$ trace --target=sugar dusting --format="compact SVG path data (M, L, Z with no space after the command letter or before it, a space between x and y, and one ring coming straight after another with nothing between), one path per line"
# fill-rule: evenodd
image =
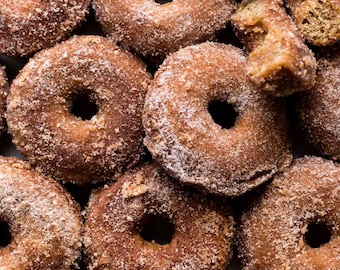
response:
M340 86L340 55L339 51L335 51L325 54L318 62L318 68L315 86L307 92L301 93L297 109L299 112L302 123L310 138L311 142L325 154L330 156L336 160L340 160Z
M263 195L250 206L246 207L241 219L239 242L239 252L244 265L244 269L324 269L335 270L340 268L340 216L339 211L340 195L339 191L340 181L340 168L339 164L316 157L307 157L297 160L287 171L275 178L272 184L268 186ZM322 222L330 226L332 235L329 242L318 248L312 248L307 245L304 239L304 235L308 224L314 222Z
M192 269L224 269L230 260L232 253L231 245L234 231L234 221L228 204L209 199L196 192L188 191L174 183L158 165L150 164L123 175L116 183L99 190L92 195L87 211L85 226L85 252L89 259L89 269L171 269L175 270ZM175 226L175 233L171 242L166 245L160 245L143 240L139 233L143 226L142 222L144 217L158 214L169 218ZM144 192L127 197L126 186L143 187Z
M28 163L12 158L6 158L2 157L0 160L0 181L1 185L0 194L0 219L9 223L10 228L13 239L8 246L0 249L0 269L74 269L78 266L76 262L79 258L81 254L83 227L78 207L64 189L53 180L48 178L44 178L36 172L30 169Z
M160 56L163 57L170 53L174 52L183 47L194 44L213 39L216 32L225 27L230 20L231 14L235 7L235 1L231 0L192 0L188 1L175 0L164 5L160 5L153 0L139 0L135 1L121 0L105 1L107 0L96 0L92 3L98 19L101 24L105 32L115 40L129 47L136 52L142 55Z
M315 82L316 61L312 52L305 44L292 19L286 12L283 6L283 1L279 0L263 0L247 1L242 1L242 3L236 12L232 15L232 22L238 34L245 44L249 52L247 67L247 72L250 79L260 88L276 96L283 96L311 88Z
M8 91L8 85L6 75L4 68L0 66L0 134L4 131L5 127L4 121L5 107L5 101L7 97Z
M19 149L38 170L50 175L58 180L80 184L88 182L93 183L111 179L119 174L127 168L139 161L143 148L142 142L143 130L141 121L143 104L147 86L151 77L146 71L145 65L132 55L118 47L112 42L105 38L93 36L84 36L73 38L52 48L41 52L35 55L24 68L12 83L7 104L7 119L9 130L13 137L13 141ZM99 109L98 113L88 121L83 121L70 113L71 102L70 98L73 94L88 90L89 95L96 101Z
M10 55L17 55L21 56L28 55L44 48L50 47L62 40L84 19L89 7L90 0L51 0L47 1L35 0L26 1L22 0L18 1L14 0L3 0L0 9L0 53Z
M143 117L143 122L146 134L144 142L156 160L173 176L183 182L201 187L207 191L232 196L237 196L267 180L275 173L287 167L291 159L282 104L254 88L247 78L244 70L246 59L240 50L230 46L214 43L205 43L185 48L168 57L156 74L147 94ZM208 103L213 100L221 100L233 105L239 114L234 127L228 130L223 129L213 121L208 111Z

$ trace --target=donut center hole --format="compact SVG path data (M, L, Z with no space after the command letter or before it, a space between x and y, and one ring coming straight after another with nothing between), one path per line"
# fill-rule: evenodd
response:
M162 5L173 1L174 0L154 0L155 2Z
M98 107L95 101L88 92L80 92L82 93L78 93L71 98L72 102L71 110L71 114L83 120L89 120L98 113Z
M143 227L141 231L140 232L141 237L146 241L159 244L160 245L164 245L168 244L172 241L174 233L175 233L175 227L174 225L169 218L165 217L161 215L152 215L147 217Z
M12 238L9 225L7 222L0 221L0 248L2 248L8 246L10 243Z
M226 102L221 101L217 100L218 101L213 101L208 104L208 111L210 114L215 123L219 125L224 129L229 129L233 127L235 125L238 114L235 109L234 106Z
M331 232L329 227L324 223L314 222L315 223L310 223L307 228L307 232L305 234L305 241L310 247L314 248L318 248L323 245L329 242L331 238Z

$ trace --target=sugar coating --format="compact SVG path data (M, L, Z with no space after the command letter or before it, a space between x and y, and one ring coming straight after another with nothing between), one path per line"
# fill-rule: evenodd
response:
M283 6L283 1L279 0L257 0L253 1L247 0L241 4L232 17L232 22L237 31L238 35L244 43L249 53L247 64L247 73L249 77L260 89L265 90L269 93L276 96L283 96L311 88L315 84L316 61L312 52L304 43L302 38L292 19L286 12Z
M326 46L334 44L340 40L340 1L338 0L285 0L299 29L306 40L310 43L316 46Z
M174 0L168 3L162 5L152 0L94 0L92 4L98 20L107 34L118 42L130 48L139 54L146 56L164 57L168 54L176 51L182 47L213 39L217 31L225 27L230 20L231 14L235 7L235 1L231 0Z
M5 127L4 120L5 106L5 102L8 92L8 85L6 75L4 68L0 66L0 134L4 131Z
M84 19L89 7L90 0L51 0L47 1L37 0L2 0L0 7L0 53L8 55L25 56L33 53L41 49L51 47L63 39Z
M287 128L282 105L279 101L257 90L247 78L245 71L246 59L241 50L227 45L207 42L202 44L184 48L167 58L156 74L154 79L149 88L144 106L143 123L146 134L144 142L156 160L175 178L184 183L190 184L201 187L205 191L231 196L237 196L267 180L275 173L286 168L292 159L287 138ZM233 105L239 115L234 126L230 129L222 129L220 125L215 123L208 111L209 102L219 100Z
M299 102L297 102L297 110L299 113L302 124L307 132L311 142L323 153L329 156L336 160L340 160L340 75L340 53L338 49L333 51L330 51L318 60L318 68L317 72L316 83L314 87L308 91L301 93L300 96Z
M147 87L151 77L146 71L145 65L131 54L123 50L106 38L93 36L79 36L71 39L52 48L38 53L28 63L12 83L7 103L7 121L9 130L17 147L37 169L60 181L81 184L90 182L94 183L111 179L118 175L128 167L138 162L143 151L142 139L143 135L142 120L142 111ZM86 92L98 107L98 113L89 120L83 120L70 113L72 104L72 95Z
M0 157L0 221L5 222L9 224L12 240L8 246L0 248L0 269L12 270L23 269L49 270L56 269L75 269L81 253L83 230L83 226L80 215L79 208L63 188L52 179L44 177L31 169L28 163L12 158Z
M227 202L223 200L209 199L201 194L191 190L190 192L176 184L163 170L160 166L154 163L145 165L125 174L119 178L117 182L98 190L92 194L86 213L84 244L85 244L85 253L89 260L89 269L120 269L124 270L145 269L183 270L202 269L225 269L232 255L232 241L234 230L234 219ZM151 215L159 215L169 218L176 228L171 242L165 245L161 245L144 240L140 235L146 218Z
M340 164L314 157L305 157L295 161L293 165L281 175L277 176L260 197L247 207L242 215L238 240L238 250L245 269L320 269L336 270L340 268L340 214L339 210L340 196ZM314 222L326 224L330 228L331 238L329 242L317 248L310 247L306 242L304 237L309 224Z

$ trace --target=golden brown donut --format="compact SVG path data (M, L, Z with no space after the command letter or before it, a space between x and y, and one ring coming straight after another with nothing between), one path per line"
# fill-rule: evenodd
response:
M173 181L157 164L147 164L138 169L127 173L120 177L117 182L92 194L86 213L84 244L85 242L85 253L89 260L89 268L93 270L106 269L124 270L147 269L192 269L221 270L225 268L232 254L231 246L234 229L234 220L229 207L225 202L207 198L196 192L189 192L172 182ZM168 222L174 227L173 235L170 234L168 241L160 243L153 241L152 237L145 239L143 232L148 225L150 230L157 230L157 225L153 222L158 218L162 220L163 225Z
M295 92L311 88L315 82L316 61L313 54L304 43L302 38L291 18L286 13L281 0L244 0L232 17L232 22L239 36L244 43L249 53L247 64L247 73L250 79L260 88L275 96L281 96L288 95Z
M317 72L316 83L314 87L308 91L301 93L296 107L299 113L302 125L307 132L310 140L322 153L332 157L334 160L340 160L340 77L340 51L338 50L332 52L330 51L320 59L318 61L318 68Z
M80 36L71 39L52 48L38 53L22 70L11 86L7 104L7 123L14 142L20 150L37 169L60 181L81 184L90 182L94 183L110 179L138 161L143 151L142 138L143 134L142 121L142 112L147 85L151 77L146 71L145 65L131 54L123 50L106 38L95 36ZM85 99L99 110L83 119L79 115L72 113L74 102Z
M324 46L331 45L340 40L340 0L285 0L299 29L302 33L307 42L317 46Z
M159 4L160 1L150 0L94 0L92 3L98 19L104 30L108 35L118 42L123 44L139 54L145 56L152 56L162 58L168 54L174 52L183 47L212 39L217 31L225 27L230 20L231 14L235 7L235 2L232 0L174 0L164 4Z
M305 157L294 162L290 169L275 178L272 184L268 186L262 196L244 211L241 220L238 250L245 269L296 269L307 270L319 269L336 270L340 269L340 217L339 213L340 205L340 165L317 157ZM321 236L318 240L317 236Z
M81 254L83 226L81 219L79 207L74 202L64 189L52 179L44 177L30 169L29 163L12 158L0 157L0 220L1 228L7 228L11 236L6 239L4 231L1 231L0 260L0 269L12 270L25 269L45 270L48 269L75 269L78 260Z
M84 18L89 6L90 0L26 0L2 0L0 6L0 53L10 55L18 55L22 56L30 54L44 48L50 47L66 37Z
M4 131L5 127L4 120L5 106L5 102L8 92L8 85L5 70L0 65L0 134Z
M158 71L148 90L144 109L143 120L146 136L144 143L158 162L174 177L185 183L198 186L209 192L232 196L237 196L269 179L275 173L285 168L291 161L291 156L287 134L287 128L282 106L279 101L254 88L253 84L248 80L245 71L246 59L241 50L229 45L208 42L184 48L168 57ZM225 128L214 121L209 109L215 101L232 107L238 116L234 125L230 128Z

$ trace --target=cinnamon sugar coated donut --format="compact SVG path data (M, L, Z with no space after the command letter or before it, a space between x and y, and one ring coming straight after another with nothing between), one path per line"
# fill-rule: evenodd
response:
M340 198L340 167L338 163L314 157L306 157L295 161L292 167L282 174L276 177L271 185L269 185L259 200L254 202L242 215L240 230L240 241L239 252L244 265L244 269L320 269L335 270L340 269L340 214L339 210Z
M5 110L5 100L7 96L8 92L8 85L5 72L3 68L0 65L0 134L4 131L5 127L4 120L3 121Z
M37 0L2 0L0 6L0 53L10 55L19 55L24 56L35 52L41 49L53 46L59 41L63 39L84 19L89 7L90 0L51 0L47 1Z
M176 51L182 47L213 39L216 32L225 27L230 20L231 14L235 7L235 1L231 0L184 0L162 1L167 3L160 4L161 1L147 0L93 0L93 7L96 13L98 20L107 34L115 40L130 48L134 51L144 56L149 56L164 57L168 54Z
M324 46L331 45L340 40L340 0L285 0L299 29L302 33L305 39L310 43L316 46Z
M302 124L309 136L310 140L322 153L332 157L334 160L340 160L340 76L340 52L337 50L326 55L318 61L318 68L316 82L315 86L308 91L301 93L299 103L297 103L297 109L299 113Z
M156 164L148 164L125 174L119 178L117 182L94 193L91 198L87 209L85 225L85 252L89 260L89 269L122 269L126 270L143 269L225 269L231 257L232 251L231 245L234 231L234 219L226 202L209 199L196 192L189 192L172 182L168 175ZM160 243L143 239L143 232L148 222L158 217L171 223L174 231L167 242Z
M142 121L142 110L147 86L151 77L146 71L145 65L131 54L121 49L108 39L94 36L79 36L36 54L23 69L14 81L11 86L7 104L7 117L8 127L14 142L19 149L38 170L52 176L58 180L80 184L98 182L110 179L119 174L127 168L138 162L143 151L142 138L143 134ZM83 115L74 110L77 102L94 108L92 113Z
M241 4L232 17L232 22L237 31L238 35L244 43L249 53L247 64L247 73L250 79L260 88L275 96L284 96L299 91L311 88L315 82L316 61L312 52L304 43L302 38L290 16L286 13L281 0L244 0Z
M37 270L56 269L75 269L81 254L83 227L78 207L62 187L53 180L42 176L30 169L28 163L12 158L8 158L0 157L0 223L1 227L0 256L0 269L12 270L23 269L33 269ZM6 237L3 230L5 224L8 228L8 233L11 235Z
M255 88L246 77L245 70L246 59L241 50L228 45L207 42L202 44L185 48L168 57L157 72L154 79L149 88L144 106L143 123L146 134L144 142L156 160L174 177L185 183L198 186L209 192L232 196L237 196L257 186L272 177L273 174L286 168L292 160L286 131L287 127L282 105L276 100ZM230 106L237 116L235 124L230 128L225 128L214 121L209 109L214 103ZM224 117L228 117L228 110L224 112Z

